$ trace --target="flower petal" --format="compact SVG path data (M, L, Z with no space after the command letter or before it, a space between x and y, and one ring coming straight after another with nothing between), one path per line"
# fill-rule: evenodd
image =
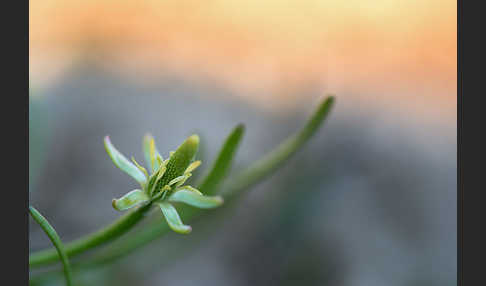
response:
M214 208L220 206L223 202L223 198L219 196L207 196L201 195L193 191L185 189L174 192L169 198L169 201L174 202L178 202L183 203L199 208Z
M158 169L160 164L159 163L157 159L158 155L162 160L162 157L156 147L154 142L154 138L150 134L146 134L143 139L143 147L144 155L146 163L153 173L153 171Z
M104 141L105 149L115 165L123 171L132 177L143 186L146 182L147 179L144 173L132 163L122 154L113 146L108 136L105 136Z
M113 199L112 204L115 209L119 211L122 211L133 207L144 202L150 201L149 200L149 198L146 193L141 190L137 189L136 189L117 199Z
M204 194L197 189L189 185L185 185L185 186L180 187L175 190L176 191L183 190L183 189L194 192L197 194L202 195Z
M183 224L177 211L172 205L166 202L161 202L163 203L159 203L160 208L170 228L177 233L186 234L190 233L192 229L190 226L186 225Z

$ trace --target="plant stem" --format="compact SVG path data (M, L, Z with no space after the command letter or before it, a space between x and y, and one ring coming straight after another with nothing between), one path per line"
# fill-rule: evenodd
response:
M68 257L71 257L88 250L108 242L120 236L126 232L144 217L144 215L150 208L152 204L147 204L124 215L108 226L91 234L84 236L65 245L65 250ZM59 257L55 249L52 248L36 252L30 255L29 260L29 266L33 268L43 265L49 264L58 261Z
M330 96L323 102L319 106L307 123L300 131L283 142L274 150L252 165L248 167L234 179L229 179L230 184L221 193L225 200L225 206L236 197L235 195L241 193L273 172L287 159L308 141L315 133L324 121L332 107L334 101L334 97ZM158 238L170 230L166 225L157 220L151 223L135 234L113 244L109 246L107 250L95 255L92 260L97 264L101 264L112 261L126 255ZM183 220L188 222L201 212L199 209L188 209L188 211L182 212Z
M230 184L221 193L225 199L225 204L234 198L236 194L241 193L275 171L286 160L304 145L315 133L324 121L332 107L334 100L334 96L329 96L321 103L303 128L297 133L287 139L271 152L243 171L234 179L229 180ZM81 238L66 245L68 256L72 256L99 245L107 242L121 235L138 222L142 217L146 210L137 209L137 210L122 217L114 223L106 228L86 237ZM139 232L117 243L110 245L108 250L92 258L99 263L110 261L123 256L143 246L156 239L169 230L166 224L163 224L158 220L147 226ZM44 251L35 253L29 258L29 266L37 266L57 261L59 258L53 250L46 250ZM196 210L183 216L183 221L188 221L196 216L200 211Z
M59 256L62 262L67 286L72 286L72 280L71 269L68 258L63 245L56 231L42 215L33 207L29 205L29 211L32 217L40 226L42 228L53 244L57 252L56 254Z

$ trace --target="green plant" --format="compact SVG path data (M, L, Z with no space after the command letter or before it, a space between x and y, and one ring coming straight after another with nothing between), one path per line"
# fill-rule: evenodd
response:
M110 262L124 256L156 239L171 229L179 233L189 233L191 228L181 223L202 216L199 209L184 208L178 213L170 203L179 202L200 208L213 208L221 205L224 197L225 204L236 201L238 196L273 172L315 134L331 109L335 98L331 96L322 102L304 127L297 133L290 137L270 152L235 176L225 179L244 132L244 125L239 125L231 132L207 175L197 184L198 188L183 185L200 162L194 160L200 139L195 135L190 136L175 152L171 153L168 159L164 160L156 148L152 137L148 135L144 137L143 148L146 162L151 172L150 174L133 159L133 164L116 150L107 136L105 139L105 148L116 166L131 176L140 184L141 188L130 192L118 199L112 200L113 207L118 210L132 209L110 225L98 231L66 244L65 253L70 258L91 249L113 241L110 245L81 262L73 263L73 268L81 269ZM159 220L152 222L137 232L114 241L136 225L155 204L161 209L168 224L161 224ZM32 253L29 258L29 267L34 268L59 261L59 253L53 248ZM213 195L219 192L219 196L206 196L202 194Z
M53 244L60 257L63 266L66 283L68 286L72 285L72 280L71 267L66 253L63 245L57 233L44 216L37 211L33 206L29 206L29 211L32 217L40 226L47 235Z
M184 186L185 181L192 176L191 172L197 168L201 163L201 161L193 161L198 149L199 143L199 137L195 135L190 136L175 152L171 152L169 159L164 160L155 147L154 139L150 135L146 135L144 139L144 151L147 163L151 171L151 175L132 157L133 164L124 157L111 143L108 136L105 139L105 148L116 166L131 176L140 183L142 189L136 189L128 193L119 199L113 199L112 204L115 209L120 211L132 208L138 205L147 205L155 203L159 206L167 222L171 229L179 233L186 234L191 231L191 227L183 224L177 211L171 203L172 202L184 203L191 206L201 208L213 208L223 204L223 199L219 196L205 196L198 190L191 186Z

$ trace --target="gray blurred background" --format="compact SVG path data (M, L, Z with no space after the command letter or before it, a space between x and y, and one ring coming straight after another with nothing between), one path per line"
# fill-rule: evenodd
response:
M75 274L77 285L237 285L426 286L456 285L456 52L456 0L374 0L370 1L254 0L202 1L184 0L134 0L114 1L30 0L29 5L29 68L31 94L29 98L29 202L45 215L66 242L105 226L121 215L111 207L111 200L135 188L137 183L114 166L103 148L103 137L109 134L114 145L123 153L142 162L141 136L150 131L164 157L193 132L201 135L200 159L204 162L191 181L207 171L227 134L240 122L247 126L230 177L298 130L328 92L336 95L336 103L326 123L309 142L274 175L247 192L234 206L223 212L207 211L208 216L192 224L193 232L188 236L170 233L115 263ZM30 220L30 251L36 251L51 246L45 234ZM35 285L65 285L61 277Z
M82 276L89 285L226 285L454 285L456 277L456 150L454 131L427 125L411 127L396 119L384 120L373 111L356 108L338 95L335 107L325 125L309 143L272 177L251 190L217 226L205 231L195 226L190 238L171 234L111 266ZM162 153L173 150L189 135L196 132L202 136L201 155L204 163L200 174L210 165L223 140L236 124L243 121L247 129L236 158L233 173L252 162L302 126L322 96L317 95L304 107L282 113L270 113L232 98L225 89L207 88L168 78L153 84L139 84L135 81L114 76L93 67L87 66L68 72L62 82L30 98L30 203L42 211L66 242L108 224L120 214L111 208L110 200L136 187L136 183L114 166L103 149L102 138L108 133L119 150L142 161L141 139L145 132L152 132ZM49 246L49 242L37 225L30 224L30 249L36 250ZM177 248L183 253L179 258Z

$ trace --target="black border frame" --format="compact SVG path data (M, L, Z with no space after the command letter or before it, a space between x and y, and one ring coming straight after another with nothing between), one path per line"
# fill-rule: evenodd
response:
M462 255L463 233L463 226L462 222L463 216L463 187L462 148L462 140L463 106L462 99L463 101L462 85L463 81L462 64L462 34L461 30L462 26L462 0L457 0L457 285L463 285L463 274L462 263L463 259Z
M29 60L29 1L11 1L4 3L2 11L5 17L1 17L3 33L2 47L3 51L3 100L1 116L3 126L2 133L2 151L3 172L2 181L2 192L5 199L0 208L2 244L0 244L2 256L2 285L28 285L29 281L28 264L29 249L28 228L29 223L28 210L28 124Z
M14 281L14 285L28 285L28 256L29 252L28 227L29 222L28 215L28 124L29 50L29 1L12 1L4 11L9 14L13 12L10 8L12 3L17 5L14 13L16 22L12 23L12 17L3 17L6 41L3 47L8 70L8 75L4 77L8 90L4 95L5 100L4 107L11 106L10 101L12 97L17 107L14 111L16 118L12 119L11 114L6 112L2 113L4 125L8 128L4 132L4 143L10 144L4 150L12 150L4 160L8 162L10 190L13 195L12 201L3 207L1 213L5 219L4 232L12 231L13 235L3 235L2 251L8 254L8 271L3 271L3 281ZM469 61L464 61L464 22L469 22L472 28L475 23L477 28L482 29L478 20L483 18L478 14L482 11L479 7L472 7L475 1L468 1L468 10L464 12L463 1L457 0L457 192L457 285L464 285L464 253L468 259L470 254L480 255L485 252L477 249L484 241L484 236L470 233L476 229L481 229L484 223L480 222L474 223L468 222L468 227L467 252L464 251L464 213L468 214L467 219L480 219L481 215L477 210L484 209L483 202L479 197L475 198L482 191L483 181L482 166L479 162L484 145L484 141L477 138L464 140L464 117L469 118L469 124L475 123L479 125L484 119L473 115L483 114L480 102L472 102L481 98L483 90L479 84L482 73L476 74L476 87L471 86L475 73L466 73L468 85L466 89L463 84L465 65L476 63L476 68L480 71L480 60L473 56L471 47L467 48ZM469 208L464 207L464 158L476 159L477 168L468 170L468 187L476 186L478 192L467 193ZM468 279L474 280L483 276L481 263L477 265L467 264L472 269L467 269ZM475 49L478 54L485 49L481 44L475 43ZM471 94L464 103L464 93ZM468 145L468 152L464 153L464 145ZM466 107L477 109L465 112ZM15 80L10 80L12 73L16 76ZM11 179L10 175L17 175ZM483 130L478 125L478 130ZM13 267L17 271L11 271Z
M479 1L468 1L458 0L457 13L458 20L457 27L457 74L458 99L457 104L457 180L458 184L457 205L457 223L458 227L457 234L457 268L458 278L457 285L484 285L485 276L484 263L486 251L484 246L486 239L484 232L484 221L486 209L483 197L486 177L484 173L486 157L485 152L486 141L484 137L484 125L486 113L482 101L484 94L484 71L486 64L484 55L486 48L483 35L484 19L483 10Z

